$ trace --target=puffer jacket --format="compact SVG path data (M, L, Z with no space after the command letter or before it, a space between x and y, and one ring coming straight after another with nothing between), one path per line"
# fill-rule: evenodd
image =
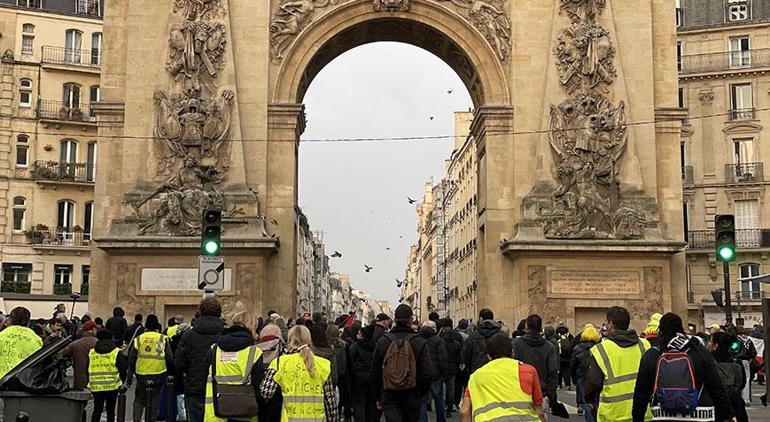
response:
M211 316L203 316L193 320L193 328L184 333L179 341L174 358L174 365L178 374L184 377L184 394L188 396L203 399L205 395L205 390L208 374L208 368L206 361L212 344L216 342L223 329L222 319Z
M447 353L446 374L446 378L456 376L459 369L463 344L462 337L455 331L454 331L449 327L442 329L439 335L445 343Z
M418 334L425 340L430 352L431 358L434 363L434 367L436 371L433 378L434 381L445 379L447 370L447 353L446 346L443 339L437 335L435 328L422 327Z
M462 362L471 374L480 368L488 362L488 358L486 352L486 340L501 331L501 326L496 322L492 320L484 320L479 324L477 328L469 337L465 342L462 352Z

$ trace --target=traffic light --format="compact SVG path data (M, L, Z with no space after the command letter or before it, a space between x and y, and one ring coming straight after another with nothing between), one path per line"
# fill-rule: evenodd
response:
M210 209L204 211L202 220L201 231L201 254L208 256L216 256L220 254L221 250L221 210Z
M710 292L714 300L715 304L719 307L724 307L723 293L722 289L717 289Z
M736 244L735 217L732 215L717 215L715 219L715 244L717 260L724 262L731 262L735 260L736 252Z

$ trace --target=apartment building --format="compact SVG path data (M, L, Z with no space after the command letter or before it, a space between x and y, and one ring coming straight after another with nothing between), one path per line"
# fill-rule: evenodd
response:
M687 242L687 283L689 298L689 320L702 326L724 322L724 311L716 305L710 292L723 286L722 262L716 262L714 250L714 217L718 214L736 214L738 256L730 266L734 317L740 315L748 327L761 322L761 300L765 294L765 288L750 277L770 272L770 205L767 199L769 180L764 174L764 161L770 158L770 148L767 126L770 118L770 0L678 0L676 12L678 31L677 57L680 85L679 92L680 106L689 109L689 117L682 130L681 158L684 199L683 207Z
M93 191L97 173L97 120L90 106L100 98L100 80L103 0L0 0L0 66L2 70L0 113L0 216L2 276L0 280L0 308L8 310L21 302L31 309L35 316L50 316L51 304L63 301L74 291L87 296L90 271L90 245L94 214Z

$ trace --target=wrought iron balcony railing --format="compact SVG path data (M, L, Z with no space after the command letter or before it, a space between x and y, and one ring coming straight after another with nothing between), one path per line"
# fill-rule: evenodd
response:
M737 249L746 249L770 247L770 229L740 229L736 231L736 245ZM715 232L712 230L698 230L687 232L687 240L688 244L691 249L710 249L715 247Z
M690 185L694 184L694 171L693 166L684 166L681 168L682 176L682 183L685 185Z
M76 228L69 229L35 229L25 232L28 244L46 246L75 247L88 247L91 243L91 233L85 232Z
M38 160L34 162L33 166L30 173L32 179L37 180L72 182L95 183L95 165L91 163L69 163L63 162Z
M98 69L101 65L101 56L100 49L86 50L52 46L42 46L42 63L92 68Z
M38 104L38 118L48 120L64 121L68 122L96 124L97 120L93 114L89 105L81 104L67 104L62 102L45 100L40 100Z
M759 182L763 181L763 163L744 163L742 164L729 164L725 166L725 179L727 183L740 183Z
M770 67L770 49L757 49L755 50L711 53L681 56L679 64L679 74L688 74L714 72L765 67Z
M729 117L731 121L752 120L756 119L756 110L753 108L744 108L742 109L731 109L729 112Z

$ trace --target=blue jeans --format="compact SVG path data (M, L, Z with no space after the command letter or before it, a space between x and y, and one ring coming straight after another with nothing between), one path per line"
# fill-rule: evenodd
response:
M592 413L590 406L586 402L584 396L584 378L578 378L576 384L576 392L578 405L582 407L584 411L584 417L586 422L595 422L595 419Z
M427 408L431 400L433 400L433 409L436 415L436 422L446 422L444 396L444 381L442 380L432 381L429 392L422 400L420 410L420 422L428 422Z

